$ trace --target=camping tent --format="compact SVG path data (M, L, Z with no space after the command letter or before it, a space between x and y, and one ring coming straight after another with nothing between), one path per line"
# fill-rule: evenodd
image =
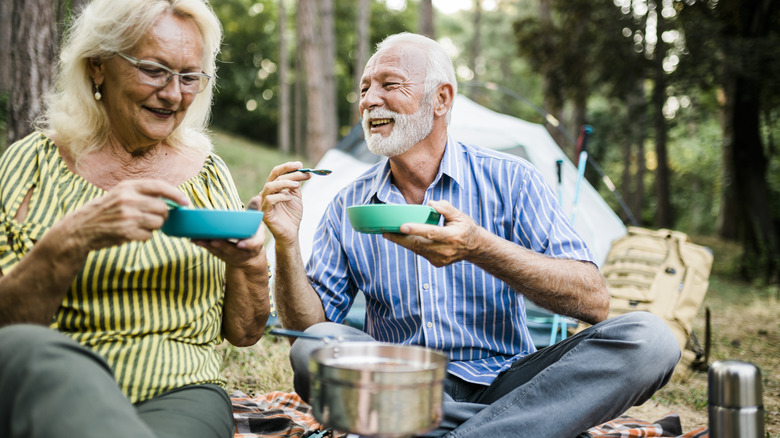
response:
M577 169L557 145L543 126L489 110L459 94L454 102L449 130L450 135L459 141L515 154L527 159L537 167L554 191L558 190L556 161L563 160L562 173L561 195L563 208L571 217L577 182ZM317 167L334 170L328 177L318 177L302 186L304 212L300 229L301 250L305 261L309 257L316 227L327 205L337 192L381 159L369 151L365 145L362 129L358 126L323 156ZM580 190L574 226L589 246L599 266L604 262L612 242L626 233L624 224L599 194L587 181L583 181Z

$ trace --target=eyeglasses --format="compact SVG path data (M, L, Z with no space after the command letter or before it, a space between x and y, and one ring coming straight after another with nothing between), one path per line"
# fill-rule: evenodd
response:
M191 94L196 94L205 90L211 77L204 73L178 73L160 64L151 61L141 60L133 57L121 52L115 52L120 56L134 65L137 71L138 79L143 83L159 88L167 86L174 76L178 76L181 92Z

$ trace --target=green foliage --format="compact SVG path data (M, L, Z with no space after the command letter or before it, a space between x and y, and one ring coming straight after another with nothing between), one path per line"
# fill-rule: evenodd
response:
M279 67L278 0L220 0L213 3L214 9L223 24L225 33L218 74L218 86L213 109L213 123L215 127L269 144L276 145L280 86L278 71ZM348 126L357 87L354 83L354 65L356 41L356 2L352 0L335 0L334 5L334 23L336 38L336 59L335 72L337 91L339 123L343 127ZM372 47L387 35L406 30L413 30L416 18L415 9L410 7L400 11L388 10L384 2L372 2L371 39ZM291 81L303 81L303 77L296 77L293 70L296 53L295 24L295 5L288 1L287 33L288 59L290 63Z
M264 144L253 141L228 133L217 131L212 134L215 151L228 165L242 201L246 204L251 197L259 193L266 181L273 167L287 161L299 160L309 165L300 157L286 155Z
M476 71L470 71L468 60L473 49L475 31L472 11L459 11L450 15L438 14L437 19L437 33L445 36L448 46L451 42L453 50L453 60L458 76L460 93L491 109L538 123L543 123L543 116L535 105L528 102L541 102L541 78L532 71L529 60L518 55L517 45L513 44L514 38L512 23L519 17L528 16L532 10L528 1L505 1L498 1L495 10L482 10L480 29L480 47L476 62ZM488 82L502 87L498 90L492 90L485 87Z
M674 121L669 132L669 147L668 151L670 164L673 209L677 212L675 220L676 228L692 233L707 234L716 232L714 219L718 216L720 205L720 195L722 191L722 180L716 176L722 175L722 159L721 155L722 129L716 119L697 117L695 109L682 111Z
M278 15L277 2L273 0L224 0L213 3L214 10L221 20L225 33L218 65L217 89L213 107L213 124L218 128L252 138L265 143L275 143L278 115L278 105L279 83L277 73L278 45L277 19Z

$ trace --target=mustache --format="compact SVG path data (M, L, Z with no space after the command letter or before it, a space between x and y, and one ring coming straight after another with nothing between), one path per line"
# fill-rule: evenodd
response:
M363 119L367 120L371 118L395 118L400 114L396 112L385 108L378 108L370 110L366 109L363 113Z

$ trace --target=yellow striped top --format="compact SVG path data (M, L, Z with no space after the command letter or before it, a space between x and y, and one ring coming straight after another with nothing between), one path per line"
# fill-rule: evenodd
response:
M108 361L123 392L134 403L143 401L175 388L195 383L215 383L225 386L220 374L221 358L214 347L222 341L221 327L225 274L224 263L187 239L170 237L158 230L149 241L128 243L91 252L83 268L74 280L51 324L55 328L95 351ZM67 213L80 207L89 200L102 196L105 192L69 170L52 141L41 133L34 133L12 145L0 158L0 270L7 275L45 233ZM179 186L195 207L239 210L242 205L227 166L217 155L210 154L200 172ZM32 188L33 192L26 219L20 224L14 218L25 196Z

